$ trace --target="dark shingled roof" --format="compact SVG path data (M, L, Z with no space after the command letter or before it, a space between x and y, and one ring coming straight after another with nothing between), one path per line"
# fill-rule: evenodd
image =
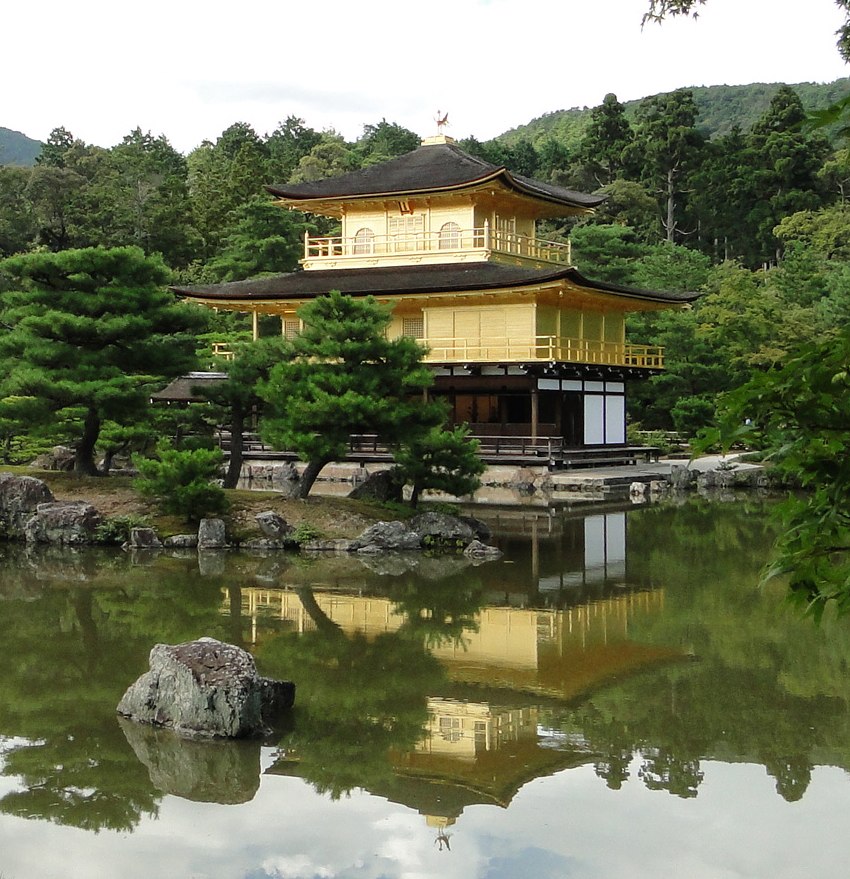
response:
M233 301L280 300L314 297L327 294L332 289L352 296L448 293L530 286L561 280L569 281L582 288L647 301L673 304L690 302L698 298L699 293L673 293L649 291L591 280L570 267L530 268L482 262L465 264L440 264L416 266L398 266L302 271L216 285L171 288L179 295L213 301L217 299Z
M503 167L492 164L470 155L451 143L422 145L413 151L394 159L343 175L301 184L280 184L266 187L271 194L281 198L296 201L383 196L405 197L417 194L469 187L490 180L497 180L514 191L563 206L578 208L594 208L605 200L605 196L594 196L566 189L509 172Z
M151 401L168 402L202 402L208 399L203 393L203 389L223 381L227 377L225 373L209 372L196 373L196 372L175 378L165 388L150 395Z

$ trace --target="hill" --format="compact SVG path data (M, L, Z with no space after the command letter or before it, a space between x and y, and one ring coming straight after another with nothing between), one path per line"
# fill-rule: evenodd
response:
M42 148L41 142L29 138L22 133L0 126L0 165L10 165L29 166L33 165Z
M712 138L725 135L736 125L746 132L766 110L770 101L782 84L778 83L755 83L735 86L721 85L691 88L699 113L698 126L707 137ZM502 134L494 139L510 146L523 139L530 140L536 147L549 136L571 147L580 140L590 117L590 107L553 111ZM822 109L850 94L850 78L845 78L829 83L799 83L791 86L798 94L807 110ZM641 100L625 102L627 116L632 119Z

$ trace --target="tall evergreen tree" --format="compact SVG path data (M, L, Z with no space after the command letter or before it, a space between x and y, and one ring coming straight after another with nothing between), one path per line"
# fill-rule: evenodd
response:
M630 146L634 140L634 132L625 114L625 106L618 101L616 94L610 93L605 96L602 104L592 109L590 120L580 146L579 159L588 172L596 181L599 188L624 175Z
M696 128L697 110L691 90L681 89L674 92L645 99L638 108L636 138L626 152L627 160L635 161L641 169L641 175L648 187L658 193L666 239L670 243L678 242L681 238L689 175L696 166L704 140Z
M96 475L94 455L102 423L107 419L124 424L146 406L149 386L185 372L194 365L194 336L207 319L199 308L181 304L163 287L170 275L160 258L146 257L138 247L110 249L90 248L56 253L40 252L12 257L0 264L0 269L12 279L15 289L2 295L0 302L0 357L6 368L0 387L3 395L27 395L49 402L51 413L72 407L78 414L78 434L75 440L75 472Z
M293 448L307 464L298 486L298 497L306 497L324 465L346 456L350 434L374 434L391 447L443 421L443 407L423 402L422 393L433 382L431 371L421 363L424 350L415 340L404 336L390 341L385 334L389 321L389 310L371 298L355 299L333 291L304 305L299 313L304 328L300 334L283 345L283 361L273 368L267 382L261 385L260 394L269 404L261 425L261 433L276 448Z

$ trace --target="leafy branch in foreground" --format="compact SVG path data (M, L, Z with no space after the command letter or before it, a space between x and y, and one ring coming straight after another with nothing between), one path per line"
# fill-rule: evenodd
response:
M768 450L777 467L809 490L801 496L791 495L781 509L785 529L777 544L777 560L766 576L789 574L792 598L804 603L808 611L819 618L829 601L834 601L839 612L850 611L850 329L845 329L821 342L807 344L782 366L758 375L725 398L716 437L724 447L743 440Z

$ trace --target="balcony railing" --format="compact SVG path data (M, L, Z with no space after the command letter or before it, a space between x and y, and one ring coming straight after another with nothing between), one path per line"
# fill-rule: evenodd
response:
M664 369L664 348L657 346L636 345L552 336L537 336L529 339L518 339L510 337L473 340L450 338L418 339L428 350L424 359L426 363L455 364L556 362L632 367L646 369ZM213 343L213 354L224 359L233 359L232 349L225 343Z
M421 340L429 349L424 360L429 363L495 363L560 362L658 369L664 369L664 348L657 346L633 345L628 344L553 336L537 336L529 339L519 339L510 337L473 340L450 338L436 338Z
M435 232L404 233L393 235L374 235L367 237L311 237L305 234L304 263L374 258L379 261L404 257L416 258L426 256L449 259L459 254L476 255L485 260L491 254L499 254L530 261L572 266L570 243L555 242L490 228L489 223L480 228Z

